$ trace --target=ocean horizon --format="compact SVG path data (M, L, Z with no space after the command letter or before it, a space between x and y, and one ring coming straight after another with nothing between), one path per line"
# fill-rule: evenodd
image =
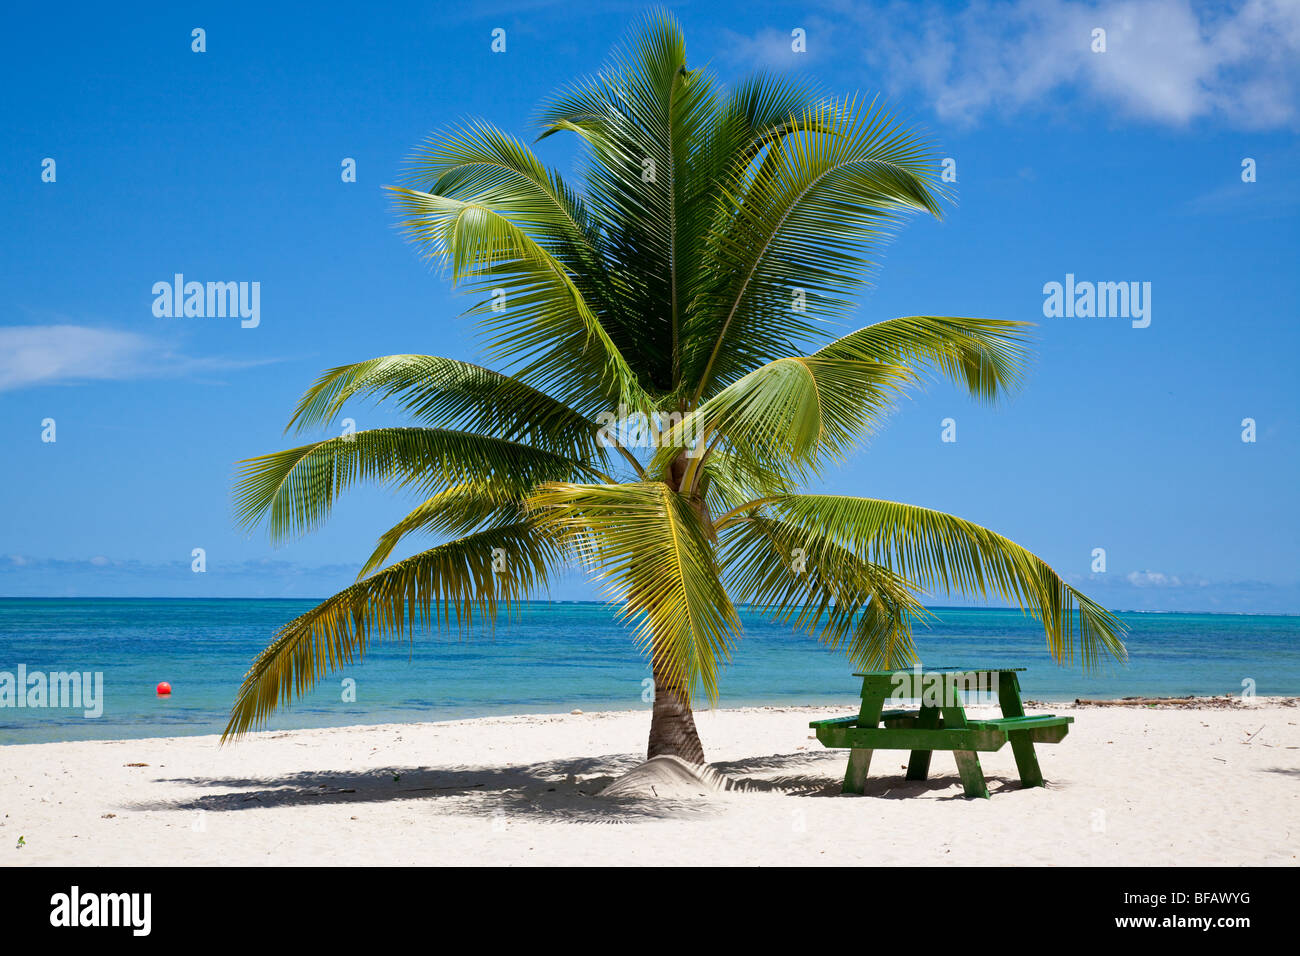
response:
M98 716L86 716L86 708L0 705L0 745L79 740L195 735L221 733L244 672L281 625L318 603L314 600L222 598L116 598L0 598L0 680L64 671L102 676ZM493 628L475 627L464 636L427 632L371 646L363 661L333 673L267 723L266 730L455 719L495 715L651 708L647 665L615 607L598 601L525 603ZM1016 609L935 606L930 626L916 629L916 645L924 666L1021 667L1025 697L1041 701L1225 694L1300 696L1300 615L1230 613L1118 612L1128 627L1129 664L1104 663L1093 672L1053 664L1040 625ZM739 609L746 633L721 676L718 706L854 704L858 688L847 657L749 607ZM173 687L170 697L159 697L154 688L163 680Z

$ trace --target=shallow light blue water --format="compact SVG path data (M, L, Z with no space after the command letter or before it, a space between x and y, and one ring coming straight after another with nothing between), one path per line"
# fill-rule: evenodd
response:
M310 600L28 599L0 599L0 681L6 671L99 671L104 675L103 715L90 720L73 709L0 707L0 744L212 733L222 730L241 677L280 625L314 605ZM430 635L372 647L364 663L334 675L268 725L270 729L469 717L489 714L650 708L641 696L648 668L611 609L599 604L539 604L527 606L516 620L464 640ZM1239 693L1248 678L1260 695L1300 695L1300 617L1128 613L1130 664L1091 675L1052 664L1040 626L1016 610L939 608L931 629L917 631L917 645L926 666L1029 667L1021 677L1026 697L1040 699ZM817 645L816 641L745 611L746 636L722 678L721 705L852 703L859 689L846 659ZM356 703L343 702L342 681L355 679ZM157 698L154 686L164 679L174 687L170 698Z

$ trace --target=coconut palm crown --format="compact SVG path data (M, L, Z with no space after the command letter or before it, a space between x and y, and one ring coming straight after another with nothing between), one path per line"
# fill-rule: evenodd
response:
M600 73L555 96L540 113L541 136L576 135L586 159L581 189L545 167L524 143L481 121L427 139L412 157L408 182L392 189L403 225L416 245L468 292L495 369L426 354L389 355L329 370L302 396L289 427L327 427L351 398L392 402L412 423L333 437L244 461L236 483L236 515L245 526L265 522L275 540L309 531L326 518L338 494L366 480L414 494L418 504L379 539L355 583L284 626L245 675L225 736L245 734L332 670L361 660L370 640L492 621L524 600L543 596L556 571L578 562L603 583L647 657L656 689L648 752L704 762L691 710L701 691L715 701L721 669L743 634L736 607L748 603L842 651L861 669L911 665L921 595L958 592L1016 603L1041 620L1053 659L1088 666L1124 654L1121 623L1017 543L960 517L892 501L800 490L856 448L928 368L988 403L1016 388L1025 356L1025 323L921 314L883 321L832 338L827 328L844 329L884 238L910 212L941 215L932 148L874 103L822 100L790 80L758 75L727 91L705 70L687 68L683 35L669 15L653 15ZM389 564L398 543L419 533L442 542Z

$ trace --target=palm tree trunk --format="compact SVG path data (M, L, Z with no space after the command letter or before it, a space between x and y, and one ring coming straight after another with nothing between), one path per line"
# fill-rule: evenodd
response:
M678 682L671 680L652 663L655 692L648 746L647 759L662 755L676 756L692 764L701 765L705 763L703 749L686 695ZM670 466L668 484L675 490L679 490L688 464L685 454L678 454ZM701 497L691 503L707 528L711 526L706 505ZM652 662L658 656L652 653Z
M661 755L676 756L690 763L700 765L705 763L703 751L691 710L679 685L670 682L656 670L654 675L655 691L647 757L651 758Z

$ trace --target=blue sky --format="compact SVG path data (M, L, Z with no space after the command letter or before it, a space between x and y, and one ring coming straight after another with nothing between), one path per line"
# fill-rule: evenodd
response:
M481 358L463 300L399 237L385 193L411 148L430 132L475 115L531 140L533 110L556 87L596 68L647 6L531 2L466 6L317 4L282 10L263 4L141 4L128 24L118 8L27 5L13 10L0 45L6 135L0 145L0 438L3 442L0 595L323 596L350 582L376 537L410 506L378 489L349 495L322 532L279 549L233 528L229 490L236 460L289 445L281 431L296 398L324 367L397 351ZM904 405L885 431L825 484L831 490L907 500L975 519L1033 548L1074 583L1115 608L1300 612L1298 296L1300 249L1300 4L1140 2L669 4L686 29L691 59L731 81L757 68L802 72L830 93L882 92L956 161L955 201L943 222L913 220L890 245L857 324L918 312L1036 320L1036 358L1025 389L1004 408L980 408L940 383ZM260 282L260 321L155 317L151 287L178 272L191 279ZM1044 318L1043 285L1080 280L1151 283L1151 325L1135 329L1128 318ZM575 169L574 145L553 137L537 152L567 174ZM590 598L595 592L576 574L555 588L556 598ZM351 413L361 429L395 421L362 405ZM205 548L207 573L192 574L190 553ZM956 419L957 442L941 442L941 420ZM490 52L492 29L506 30L506 52ZM343 158L356 159L357 182L341 181ZM1096 547L1106 548L1107 572L1090 571ZM206 30L206 52L191 51L193 28ZM1242 419L1256 420L1256 442L1242 442ZM1106 29L1106 52L1092 52L1094 28ZM791 51L793 29L806 32L806 53ZM54 419L57 441L42 441L43 420ZM1244 159L1254 159L1256 182L1242 182ZM42 182L44 159L54 159L55 182Z

